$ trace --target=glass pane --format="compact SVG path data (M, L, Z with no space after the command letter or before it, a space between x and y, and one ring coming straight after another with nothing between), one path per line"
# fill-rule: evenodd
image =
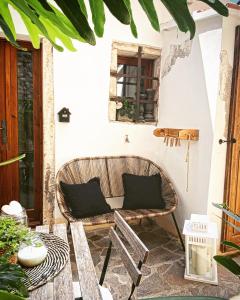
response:
M137 79L136 77L131 78L125 77L118 77L117 86L117 96L120 97L124 97L129 98L136 99L136 95ZM137 76L137 66L130 65L124 64L119 64L118 67L118 74ZM141 78L141 82L140 84L141 88L141 92L144 92L145 88L145 80ZM142 75L144 75L145 69L144 65L143 67L142 65Z
M34 208L34 143L33 120L33 63L32 52L18 51L17 56L17 63L18 97L18 131L19 153L26 153L26 158L19 163L20 192L20 201L22 205L26 208Z

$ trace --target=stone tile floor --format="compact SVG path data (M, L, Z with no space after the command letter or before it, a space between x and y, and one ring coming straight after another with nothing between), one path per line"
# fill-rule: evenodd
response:
M217 286L187 280L183 279L185 266L184 254L177 239L162 229L159 225L152 222L145 221L142 225L132 225L133 230L138 233L139 236L148 248L150 252L147 262L142 269L143 273L143 277L139 287L137 288L136 299L158 296L177 295L194 295L217 296L228 299L233 296L240 293L240 280L222 267L218 265L218 271L219 285ZM112 254L106 275L104 285L109 288L113 296L114 300L123 300L127 299L130 293L131 284L131 280L125 269L125 268L115 250L113 249ZM98 278L100 278L100 276L109 241L107 236L109 229L105 228L86 232L91 252ZM72 266L76 277L77 275L76 264L72 260Z

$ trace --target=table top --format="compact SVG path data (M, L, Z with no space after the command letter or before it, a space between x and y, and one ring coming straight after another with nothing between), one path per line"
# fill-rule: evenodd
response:
M102 300L99 285L87 240L82 222L76 222L70 224L72 238L78 273L79 281L76 283L79 283L82 300ZM75 299L74 294L73 280L71 267L70 256L64 268L53 280L38 288L30 292L29 300L44 300L59 299L70 300ZM55 224L53 227L53 234L68 242L67 235L66 224ZM42 226L37 226L35 231L49 233L49 227L47 224Z

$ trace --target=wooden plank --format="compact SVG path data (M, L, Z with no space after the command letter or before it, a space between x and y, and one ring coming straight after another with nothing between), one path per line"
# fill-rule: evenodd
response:
M49 282L44 285L34 290L30 293L30 300L52 300L53 298L53 283ZM36 229L37 232L48 233L49 231L49 227L48 225L45 225L41 226L37 226Z
M233 66L231 94L229 119L227 140L234 138L236 139L236 143L227 143L226 168L225 175L224 198L224 203L229 207L232 212L237 213L240 211L240 200L239 202L240 189L240 133L239 129L240 125L240 50L239 46L240 40L240 26L236 26L235 37L234 60ZM237 244L240 242L240 233L226 223L226 222L222 222L222 239L227 240L233 242ZM227 215L224 215L227 221L232 222L239 227L239 224ZM223 245L221 251L226 251L230 249Z
M54 299L57 300L61 299L68 300L73 300L74 298L73 287L72 272L71 270L70 255L65 267L64 268L54 279L53 283L54 295ZM67 236L66 225L67 224L54 224L53 229L53 233L61 238L65 241L68 242Z
M86 237L82 222L75 222L70 224L71 228L73 242L78 272L81 291L83 300L101 300L102 298L95 270L90 251Z
M119 212L115 211L114 213L114 217L115 223L117 227L122 233L124 237L128 242L132 248L138 260L144 263L145 262L146 262L149 252L148 248L143 243L132 229L122 217Z
M128 252L125 246L115 231L112 226L109 233L109 236L114 246L121 257L124 264L129 274L132 279L133 283L137 286L139 285L141 278L142 275L140 271L137 267L134 261Z

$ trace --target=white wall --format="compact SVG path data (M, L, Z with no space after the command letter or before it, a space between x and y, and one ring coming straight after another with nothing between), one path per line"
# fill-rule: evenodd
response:
M199 21L197 25L197 33L192 45L191 55L182 58L178 58L175 64L167 75L163 77L160 90L159 127L182 128L195 128L200 130L200 138L198 142L191 143L190 148L189 192L186 191L186 187L187 165L185 160L187 149L187 142L182 142L181 148L171 148L164 146L162 140L158 140L158 146L154 152L154 157L168 172L174 182L181 199L177 213L177 218L182 226L185 219L189 218L191 213L201 213L205 214L207 212L209 180L213 134L210 107L216 106L218 80L211 82L212 86L211 92L209 95L206 85L206 79L209 75L218 77L218 68L220 61L219 59L221 40L218 29L221 28L221 20L218 16L207 20ZM163 69L164 67L164 62L169 55L169 46L175 44L182 44L186 38L181 34L177 33L176 29L164 32ZM213 39L216 43L215 47L209 47L209 39ZM202 35L208 35L208 39L202 39ZM208 50L209 56L203 55ZM208 68L203 67L208 64Z
M227 144L218 145L219 138L226 139L227 137L228 121L231 86L234 51L235 33L235 27L240 24L240 12L236 10L230 10L230 16L223 19L221 53L222 63L221 61L220 80L221 84L219 87L218 97L216 111L216 116L214 132L214 139L212 155L212 161L210 181L210 186L208 200L208 214L211 215L213 220L218 223L219 233L221 232L221 211L213 207L212 203L222 203L224 199L224 191L225 171Z
M163 144L163 140L152 135L156 126L114 123L108 122L109 69L110 71L111 45L113 40L140 43L159 47L163 44L163 51L162 66L168 57L170 44L178 44L187 39L187 35L177 37L175 29L161 34L156 33L152 30L138 4L134 7L136 22L139 29L139 40L134 39L128 29L118 23L112 17L108 18L104 39L98 40L96 48L85 44L77 44L78 49L76 53L65 52L61 53L54 51L55 89L55 102L56 114L64 106L68 107L72 113L71 122L67 124L56 122L56 170L65 162L75 157L105 155L131 154L146 157L160 164L167 172L174 182L181 199L177 213L177 217L182 227L184 219L189 218L191 213L207 213L208 189L212 147L213 133L210 108L215 106L217 95L211 95L211 106L208 97L205 79L206 73L210 72L212 77L218 71L220 42L219 33L215 30L221 27L220 17L204 22L199 22L197 35L194 40L190 56L183 59L179 59L168 74L161 80L158 127L183 128L195 128L200 129L200 141L190 146L191 155L189 181L189 192L186 192L186 173L187 168L185 160L187 145L185 141L180 148L168 148ZM207 34L215 39L216 46L209 49L208 45L209 38L203 39L200 46L199 38L202 34ZM214 68L204 68L202 50L211 52L210 57L204 57L206 66L210 58L214 63ZM130 144L125 144L125 138L128 133ZM212 90L217 90L215 81ZM146 25L141 26L146 19ZM57 211L56 218L60 217Z

